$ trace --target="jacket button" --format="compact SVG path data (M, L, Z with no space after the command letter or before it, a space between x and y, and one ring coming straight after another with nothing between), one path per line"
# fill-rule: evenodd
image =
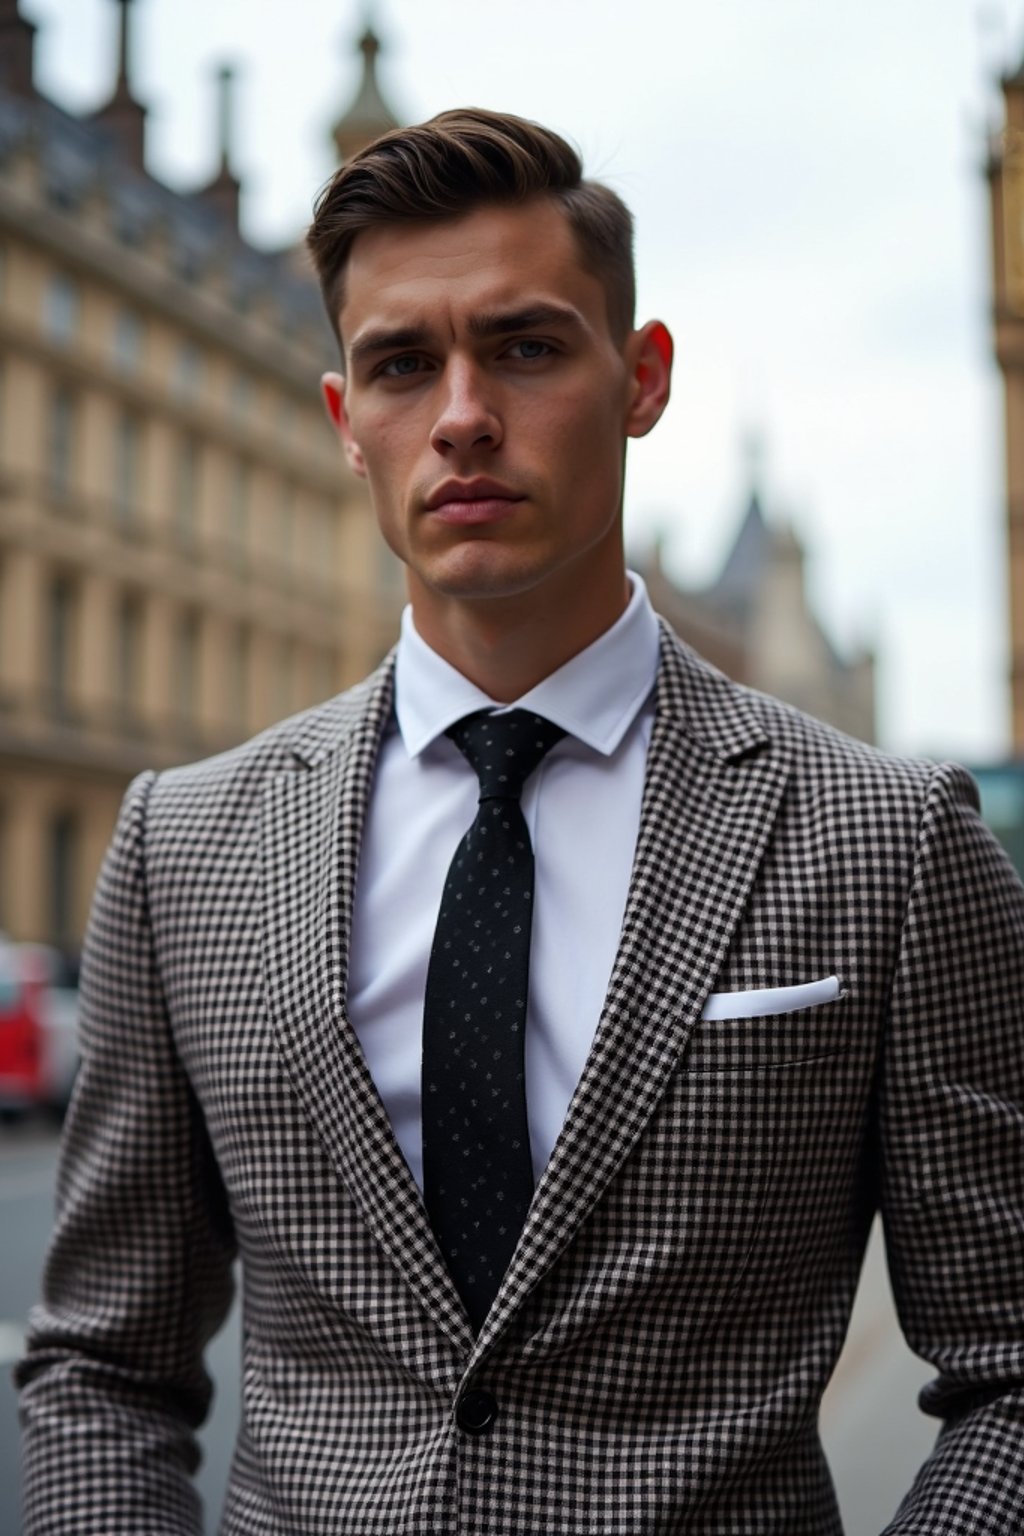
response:
M488 1391L481 1389L472 1389L462 1394L456 1405L456 1422L461 1429L472 1435L479 1435L489 1431L498 1414L498 1405L494 1396Z

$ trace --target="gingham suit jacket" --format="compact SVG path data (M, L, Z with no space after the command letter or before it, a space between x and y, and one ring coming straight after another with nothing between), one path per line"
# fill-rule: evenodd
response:
M187 1475L208 1396L200 1350L226 1310L236 1244L244 1289L244 1415L221 1532L242 1536L711 1536L830 1536L841 1529L816 1430L817 1403L841 1344L872 1212L882 1206L900 1315L910 1342L938 1368L923 1403L947 1425L889 1532L1008 1536L1024 1523L1024 1086L1024 891L976 814L973 786L962 770L892 760L724 679L665 633L638 846L619 952L594 1046L492 1314L475 1341L345 1014L347 942L361 826L391 692L391 663L358 688L217 759L134 782L98 887L83 973L85 1060L65 1140L57 1232L22 1368L29 1534L195 1533L202 1518ZM786 1015L701 1022L709 992L799 983L836 973L843 983L837 1002ZM453 1408L467 1387L491 1391L500 1409L490 1432L474 1437L460 1429Z

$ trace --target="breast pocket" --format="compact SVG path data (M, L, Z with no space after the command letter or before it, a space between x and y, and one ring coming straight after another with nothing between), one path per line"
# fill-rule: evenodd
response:
M696 1026L687 1044L682 1061L683 1073L718 1073L741 1074L799 1065L843 1053L850 1045L849 998L842 992L834 1001L814 1006L760 1015L732 1018L703 1019Z
M615 1193L616 1219L633 1229L637 1243L657 1247L657 1283L670 1285L694 1328L706 1329L730 1307L739 1289L757 1306L770 1302L773 1289L792 1284L803 1266L807 1279L846 1229L848 1204L854 1185L870 1073L849 1039L846 998L795 1014L698 1023L658 1109L622 1171Z

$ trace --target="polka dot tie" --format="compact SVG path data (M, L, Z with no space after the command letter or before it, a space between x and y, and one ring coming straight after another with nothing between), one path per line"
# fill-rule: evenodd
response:
M565 731L527 710L503 713L483 712L466 717L447 732L477 773L481 786L476 818L457 849L446 880L428 968L423 1025L422 1105L425 1203L437 1240L475 1329L479 1332L514 1251L534 1191L525 1099L524 1052L534 877L533 850L519 801L525 781Z

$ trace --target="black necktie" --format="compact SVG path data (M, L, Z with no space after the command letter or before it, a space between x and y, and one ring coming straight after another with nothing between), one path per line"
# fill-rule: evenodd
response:
M483 712L466 717L447 731L477 773L481 785L477 816L457 849L446 880L428 968L423 1025L422 1107L425 1203L437 1240L474 1326L479 1332L515 1249L534 1190L523 1074L534 875L533 850L519 801L525 780L565 731L529 711L515 710L502 713Z

